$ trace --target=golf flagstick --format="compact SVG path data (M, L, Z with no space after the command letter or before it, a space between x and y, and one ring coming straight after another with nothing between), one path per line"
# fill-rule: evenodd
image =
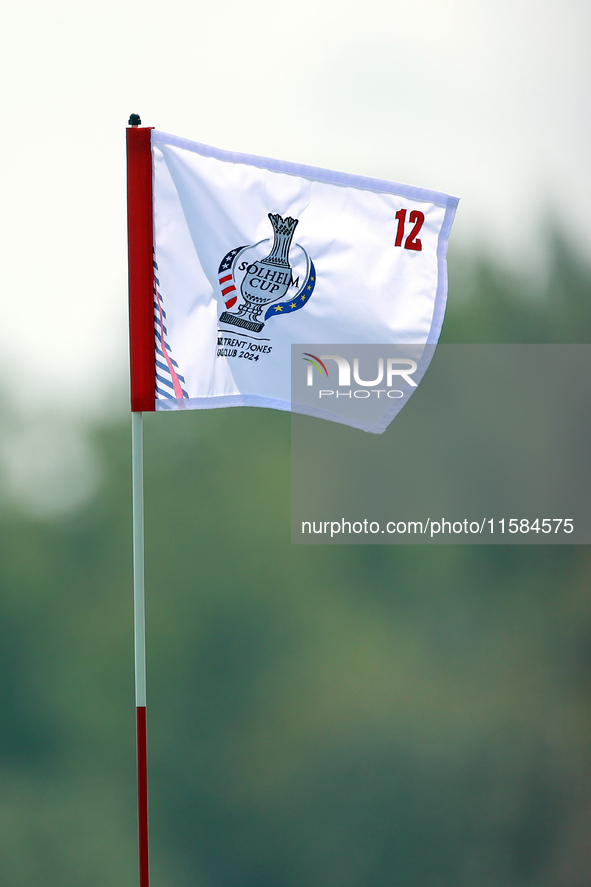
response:
M143 461L143 411L153 411L155 406L154 283L153 252L151 128L140 127L141 121L138 115L132 114L126 131L127 151L128 262L129 288L131 402L132 418L132 472L135 682L136 708L139 887L149 887L147 779L146 683L144 568Z

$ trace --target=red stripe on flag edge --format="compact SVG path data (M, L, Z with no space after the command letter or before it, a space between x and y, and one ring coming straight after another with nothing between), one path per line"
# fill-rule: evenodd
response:
M227 287L222 290L222 295L224 296L231 292L235 290L237 288L233 285L228 287Z
M127 157L128 254L130 344L131 411L154 411L156 394L154 323L153 308L153 215L151 132L152 127L131 127L126 129Z
M232 280L232 274L231 274L221 278L219 282L221 284L225 283L230 280Z
M155 287L156 302L158 311L158 324L160 329L161 345L162 354L167 365L172 381L174 393L177 399L183 399L183 391L179 379L175 370L165 342L165 334L163 318L163 311L161 303L161 298L157 287Z

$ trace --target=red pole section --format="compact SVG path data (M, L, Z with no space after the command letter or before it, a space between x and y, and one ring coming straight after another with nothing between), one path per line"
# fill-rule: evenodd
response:
M147 783L147 745L146 712L146 706L138 706L136 710L137 718L137 777L138 799L138 831L139 853L139 887L149 887L148 822Z
M154 301L152 178L151 127L130 127L126 129L127 139L127 195L128 217L128 260L130 339L131 412L155 411L155 374Z

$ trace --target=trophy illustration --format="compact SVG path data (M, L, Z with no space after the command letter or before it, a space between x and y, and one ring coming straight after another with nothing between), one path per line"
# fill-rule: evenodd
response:
M241 293L244 300L234 314L224 310L219 321L230 324L259 333L265 325L259 319L266 305L282 298L287 292L292 282L292 269L289 263L289 252L292 239L298 220L290 217L283 218L278 214L269 213L268 217L273 227L274 239L271 251L267 257L249 265L241 285Z

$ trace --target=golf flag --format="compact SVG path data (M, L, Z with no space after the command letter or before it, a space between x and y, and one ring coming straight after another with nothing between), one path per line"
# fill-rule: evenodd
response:
M447 292L446 249L458 199L436 191L221 150L145 128L127 130L130 161L130 291L132 375L132 409L153 410L204 409L231 406L257 406L291 410L291 345L302 343L421 345L437 343L443 319ZM134 295L133 268L143 264Z

